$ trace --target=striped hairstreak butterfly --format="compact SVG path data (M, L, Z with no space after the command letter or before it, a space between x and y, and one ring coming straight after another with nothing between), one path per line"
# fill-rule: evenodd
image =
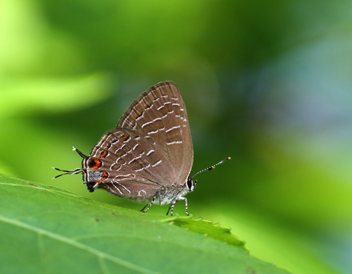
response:
M173 82L168 81L159 83L148 89L138 97L121 117L115 129L106 132L100 140L93 148L90 154L86 155L77 149L73 148L82 158L82 168L67 170L55 169L64 173L56 176L55 178L65 175L83 173L83 180L90 192L102 188L115 195L127 198L138 203L147 203L141 212L147 212L153 204L163 205L171 204L167 212L172 214L176 201L185 200L185 212L188 216L188 209L187 200L184 196L195 189L197 182L193 180L194 176L208 170L212 170L217 165L229 159L229 157L214 165L198 172L190 177L193 161L193 146L189 123L185 105L179 90Z

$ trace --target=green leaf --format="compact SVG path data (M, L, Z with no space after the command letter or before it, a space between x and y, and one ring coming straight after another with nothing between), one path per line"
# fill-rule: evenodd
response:
M209 221L201 219L203 218L193 219L192 217L184 216L186 217L181 216L172 217L163 221L170 222L176 225L187 229L193 232L199 233L205 236L216 239L222 241L227 244L233 245L242 249L247 250L245 247L245 242L241 241L230 232L231 230L230 228L222 226L219 224L214 224Z
M178 217L166 218L162 215L148 213L144 214L138 211L126 209L80 197L66 191L53 187L2 176L0 178L0 227L1 231L0 244L0 273L191 273L259 273L281 274L289 272L252 257L243 248L243 243L234 237L227 228L205 221L188 217Z

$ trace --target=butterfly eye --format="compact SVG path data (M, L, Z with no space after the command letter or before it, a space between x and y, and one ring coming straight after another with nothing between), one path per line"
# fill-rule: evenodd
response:
M189 192L193 191L195 187L195 184L194 184L192 179L188 179L187 182L187 186L189 190Z

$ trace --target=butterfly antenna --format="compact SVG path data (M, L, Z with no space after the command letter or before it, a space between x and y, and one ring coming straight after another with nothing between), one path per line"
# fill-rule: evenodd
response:
M55 179L64 175L73 175L78 174L83 172L84 171L80 168L79 168L72 170L63 170L58 168L52 167L54 169L61 172L65 172L54 177L52 178Z
M54 177L52 178L55 179L61 176L66 175L73 175L78 174L83 172L83 169L81 168L77 168L73 170L65 170L53 167L52 168L54 169L61 172L65 172ZM72 150L77 152L82 158L85 158L88 157L79 150L74 147L73 148Z
M73 146L72 150L77 152L82 158L86 158L89 157L84 154L79 150L74 147Z
M225 162L226 161L231 159L231 157L228 157L226 158L214 165L204 169L200 171L199 171L193 175L190 179L192 179L197 175L205 172L208 171L215 169L216 166L221 164Z

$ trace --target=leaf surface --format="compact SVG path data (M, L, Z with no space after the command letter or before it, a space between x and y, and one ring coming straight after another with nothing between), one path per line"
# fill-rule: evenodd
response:
M163 215L139 212L83 198L57 188L7 177L3 175L0 178L0 227L1 231L0 244L0 273L7 273L196 273L257 273L283 274L288 272L250 256L244 248L244 244L230 233L230 229L209 222L189 217L177 217L167 218Z

